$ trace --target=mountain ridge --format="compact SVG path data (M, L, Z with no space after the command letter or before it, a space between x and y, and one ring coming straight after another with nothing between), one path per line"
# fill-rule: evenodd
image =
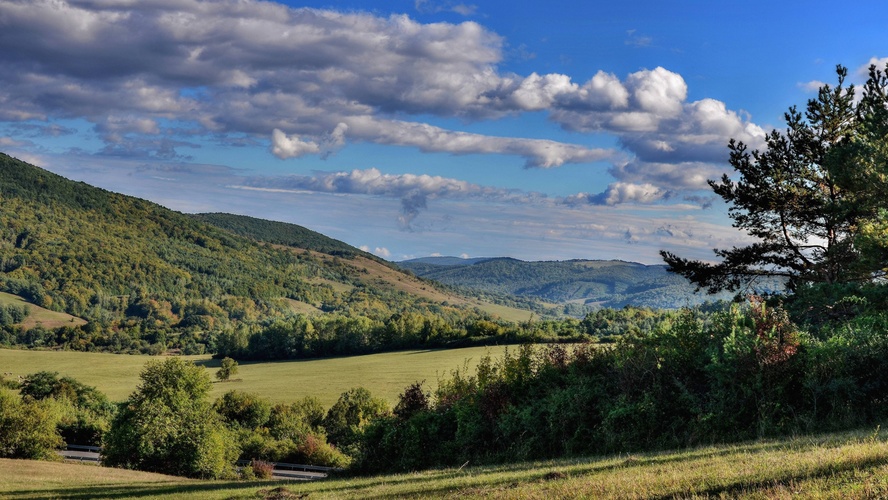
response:
M561 261L527 261L511 258L479 258L460 261L453 257L425 257L398 262L400 266L419 276L463 289L533 298L556 304L576 304L594 308L601 307L621 308L627 306L671 309L697 305L710 301L732 299L732 295L728 293L712 295L696 292L696 288L682 277L669 273L666 265L650 265L615 259L604 260L576 259Z

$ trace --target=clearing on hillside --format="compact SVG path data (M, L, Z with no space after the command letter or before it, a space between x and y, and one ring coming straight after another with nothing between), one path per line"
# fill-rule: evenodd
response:
M49 329L54 329L66 326L79 326L88 323L84 320L68 314L49 310L28 302L21 297L0 291L0 305L14 304L19 306L26 305L30 310L29 316L20 324L23 328L28 329L33 328L39 325Z

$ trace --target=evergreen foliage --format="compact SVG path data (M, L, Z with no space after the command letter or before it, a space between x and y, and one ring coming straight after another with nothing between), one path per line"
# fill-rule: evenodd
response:
M710 291L735 290L760 276L787 278L788 288L795 289L801 285L823 283L867 282L884 276L888 245L882 244L886 219L884 215L888 169L888 80L884 72L873 66L859 102L855 100L855 87L843 85L848 71L839 65L837 86L821 86L817 98L809 100L804 115L793 106L786 114L787 130L782 133L776 130L767 136L766 150L749 152L746 145L732 140L729 145L731 165L740 176L736 183L726 173L720 181L708 181L714 192L729 204L734 226L746 231L759 241L744 247L715 251L721 262L714 264L685 259L664 250L661 254L671 270Z

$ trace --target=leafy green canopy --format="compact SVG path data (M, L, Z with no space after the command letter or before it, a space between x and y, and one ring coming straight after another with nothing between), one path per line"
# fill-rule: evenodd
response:
M225 477L233 474L232 466L239 453L234 440L207 399L212 382L204 369L180 358L169 358L163 361L150 361L140 375L142 383L118 412L105 439L103 458L106 465L192 477L213 478Z
M708 181L713 190L730 205L729 214L735 226L759 240L745 247L714 250L721 261L715 264L685 259L667 251L660 251L670 270L711 291L734 290L762 276L786 278L789 290L803 284L853 282L866 282L885 275L888 224L884 209L888 207L888 180L888 119L885 72L872 66L860 100L856 102L854 85L845 86L846 68L837 66L838 84L834 87L826 85L820 88L816 99L809 100L804 116L794 106L785 114L786 132L773 131L766 137L766 150L749 152L745 144L731 140L729 144L731 165L740 177L735 182L726 173L720 181Z

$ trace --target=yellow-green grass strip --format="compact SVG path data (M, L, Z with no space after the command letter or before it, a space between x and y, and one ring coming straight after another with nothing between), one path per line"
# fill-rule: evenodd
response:
M308 395L318 397L325 406L331 406L342 392L354 387L363 387L394 405L405 387L415 382L425 381L428 390L436 388L439 377L448 376L452 370L467 366L471 374L481 357L489 353L494 357L502 355L503 347L475 347L463 349L407 351L335 358L270 362L241 362L231 381L214 383L212 393L213 398L233 389L254 393L276 402L291 402ZM63 351L0 349L0 372L7 378L15 378L40 371L53 371L97 388L114 401L123 401L137 388L139 374L149 360L163 357ZM185 357L210 368L212 378L219 366L219 361L204 355Z
M750 442L733 445L715 445L685 450L531 462L491 466L472 466L375 477L335 478L314 482L251 483L231 481L199 481L75 464L5 460L0 460L0 498L169 498L202 499L264 498L273 488L284 487L296 498L304 494L307 498L522 498L534 499L601 498L883 498L888 496L888 443L880 432L863 431Z

